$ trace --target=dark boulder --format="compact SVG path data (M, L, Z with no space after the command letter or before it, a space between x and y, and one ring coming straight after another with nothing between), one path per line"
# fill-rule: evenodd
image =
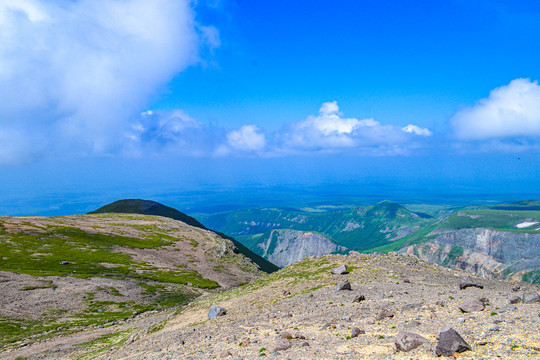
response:
M460 289L465 289L469 287L476 287L482 289L484 288L484 286L473 279L469 277L464 277L461 281L459 285Z
M436 352L437 356L453 356L455 352L460 353L468 350L472 350L471 346L453 329L448 327L441 329L438 343L436 347Z

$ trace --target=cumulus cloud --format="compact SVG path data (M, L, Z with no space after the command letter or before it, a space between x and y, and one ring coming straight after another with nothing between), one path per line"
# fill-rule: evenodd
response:
M266 137L257 126L253 125L246 125L237 130L232 131L227 134L227 141L230 146L235 149L238 149L242 151L256 151L261 150L265 147L266 143Z
M50 143L45 147L60 152L72 152L100 154L117 152L124 144L119 141L143 108L150 97L176 74L199 60L198 52L204 42L209 47L219 46L219 34L215 28L197 25L190 0L78 0L74 1L16 0L2 0L0 4L0 134L0 148L7 147L6 133L15 132L27 139L37 137ZM28 139L22 146L11 144L10 148L28 148L37 153L42 151Z
M407 133L409 133L421 136L430 136L434 134L427 128L422 128L416 125L410 124L400 129L403 131Z
M337 101L323 103L317 116L308 116L306 120L300 122L287 125L282 131L277 134L279 151L283 152L292 151L311 151L336 152L348 149L357 151L362 153L382 155L405 153L412 142L411 135L432 135L428 129L422 129L414 124L401 129L393 125L385 125L371 118L364 119L346 118L339 109Z
M480 100L475 106L464 109L455 114L450 121L458 138L464 140L477 140L500 139L516 137L525 137L540 136L540 87L537 82L529 79L517 79L512 81L507 85L499 87L491 91L489 97Z

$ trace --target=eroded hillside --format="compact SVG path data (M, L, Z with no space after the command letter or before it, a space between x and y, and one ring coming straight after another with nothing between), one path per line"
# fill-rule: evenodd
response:
M24 338L26 344L61 333L69 333L126 320L136 314L185 304L197 296L220 289L227 289L259 278L263 273L256 264L240 253L232 241L221 237L211 231L191 226L176 220L155 216L115 214L100 214L60 217L0 217L0 347L10 347L13 342Z

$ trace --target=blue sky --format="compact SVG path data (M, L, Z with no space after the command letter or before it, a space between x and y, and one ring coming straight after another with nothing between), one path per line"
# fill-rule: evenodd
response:
M196 203L233 201L233 193L246 188L255 205L258 191L286 185L289 198L295 189L318 187L322 198L356 185L380 190L380 198L393 197L397 188L402 198L445 192L472 198L512 199L539 196L535 183L540 173L540 66L540 5L529 1L343 1L121 0L5 0L0 3L0 155L0 214L51 214L86 211L97 205L123 197L152 197L181 208ZM184 193L205 190L228 195L222 198L197 193L196 202Z

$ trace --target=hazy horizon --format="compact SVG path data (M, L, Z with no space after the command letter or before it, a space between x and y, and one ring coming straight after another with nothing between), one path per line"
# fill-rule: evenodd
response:
M400 202L481 203L539 198L540 150L540 68L537 60L540 54L540 6L526 1L478 1L416 2L296 1L251 2L242 0L128 0L71 1L9 0L0 3L0 215L60 215L86 212L121 198L144 198L159 201L183 211L212 207L294 205L322 202L366 202L387 199Z

